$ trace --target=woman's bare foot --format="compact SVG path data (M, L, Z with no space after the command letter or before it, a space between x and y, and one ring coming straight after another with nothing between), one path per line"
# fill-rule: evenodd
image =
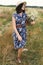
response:
M20 58L17 59L19 64L20 62L21 64L21 59Z

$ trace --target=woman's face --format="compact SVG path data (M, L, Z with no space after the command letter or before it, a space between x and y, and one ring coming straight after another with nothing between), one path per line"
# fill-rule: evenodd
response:
M24 3L22 7L22 10L26 10L25 9L26 4Z

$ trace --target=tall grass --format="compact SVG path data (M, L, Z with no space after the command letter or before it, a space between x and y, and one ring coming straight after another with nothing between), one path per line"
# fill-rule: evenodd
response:
M26 10L27 10L26 12L29 15L30 12L33 10L35 10L38 13L38 16L36 21L36 24L34 26L27 26L26 28L27 28L27 41L26 41L26 48L28 48L29 50L28 52L25 52L22 54L22 64L21 65L43 65L43 9L37 9L37 8L36 9L33 8L33 9L32 8L27 8ZM14 45L13 45L13 38L12 38L12 23L11 22L12 13L15 12L15 8L14 7L12 8L12 7L2 7L2 8L0 8L0 10L2 14L5 14L6 15L6 17L4 17L2 16L2 17L0 17L0 22L1 24L0 24L0 65L20 65L16 62L17 52L14 50ZM7 15L6 14L7 14Z

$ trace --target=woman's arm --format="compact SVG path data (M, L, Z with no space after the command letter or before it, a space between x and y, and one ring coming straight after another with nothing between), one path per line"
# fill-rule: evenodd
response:
M13 28L17 36L19 41L23 40L22 39L22 38L17 30L16 25L16 21L14 17L12 17L12 22Z

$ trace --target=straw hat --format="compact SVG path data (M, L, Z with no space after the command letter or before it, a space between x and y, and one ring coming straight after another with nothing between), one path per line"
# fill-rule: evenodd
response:
M18 1L16 4L16 9L20 4L24 3L26 6L26 1L22 0L23 1Z

